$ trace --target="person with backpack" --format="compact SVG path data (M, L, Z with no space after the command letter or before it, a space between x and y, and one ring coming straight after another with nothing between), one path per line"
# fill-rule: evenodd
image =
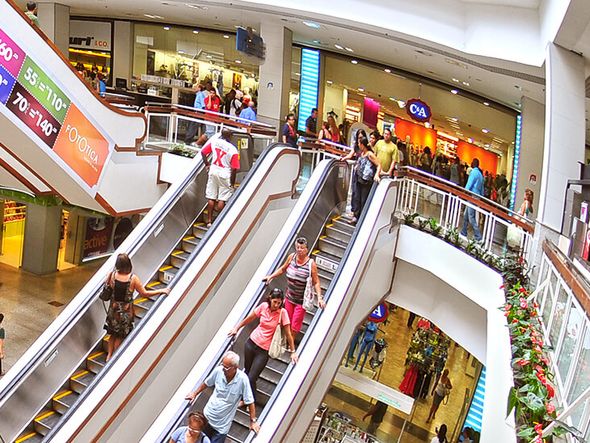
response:
M369 146L369 142L366 137L362 137L359 141L359 146L360 150L357 156L357 160L355 166L355 173L357 181L357 192L353 197L355 200L352 205L355 211L351 223L356 223L368 199L369 194L374 181L380 182L381 166L381 162Z

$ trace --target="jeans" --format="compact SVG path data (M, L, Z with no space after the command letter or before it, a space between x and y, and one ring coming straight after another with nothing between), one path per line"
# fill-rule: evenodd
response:
M473 230L474 236L476 241L481 241L482 237L481 233L480 233L476 216L476 212L474 208L466 207L464 215L463 226L461 231L461 235L467 236L467 229L470 224Z
M359 343L358 343L360 338L361 338L363 331L363 329L357 329L350 344L345 366L348 367L349 361L352 360L354 361L354 353Z
M351 213L356 214L358 210L358 199L357 195L358 191L358 184L357 175L355 171L353 171L351 181Z
M360 372L362 372L362 370L366 362L366 360L373 347L374 341L375 340L363 340L361 344L359 352L356 363L354 367L354 370L356 370L363 355L364 353L364 358L360 368Z
M216 429L212 428L208 423L204 429L204 433L209 437L211 443L224 443L226 438L226 434L220 434Z
M357 186L356 201L354 206L356 210L354 212L355 217L359 218L366 203L373 183L373 181L368 182L370 183L365 184L358 182Z
M244 371L248 376L253 396L256 398L256 384L257 380L267 364L269 357L268 351L261 348L249 338L248 339L245 344L244 358Z

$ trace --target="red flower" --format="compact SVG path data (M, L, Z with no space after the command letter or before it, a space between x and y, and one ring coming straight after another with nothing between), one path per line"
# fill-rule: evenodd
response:
M543 431L543 424L541 423L537 423L534 427L535 432L539 435L537 436L541 436Z
M554 413L556 408L555 407L552 402L547 402L545 405L548 414L550 414L550 415Z
M540 435L538 435L530 442L535 443L543 443L544 441Z
M548 383L546 383L544 384L547 390L548 394L548 398L551 399L555 396L555 393L554 388Z
M529 364L531 362L529 361L524 359L520 359L517 363L519 366L523 367Z
M522 297L520 297L520 306L522 309L526 309L528 308L528 304L526 298Z

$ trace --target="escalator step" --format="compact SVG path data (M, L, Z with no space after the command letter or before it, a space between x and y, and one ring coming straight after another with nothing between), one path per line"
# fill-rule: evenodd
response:
M193 234L197 239L201 240L207 232L208 230L205 223L198 223L193 226Z
M288 364L280 360L274 359L269 359L266 366L282 374L284 373L288 365Z
M106 357L107 353L104 351L99 351L94 353L87 358L86 366L88 370L96 374L102 370L106 364Z
M244 408L238 408L234 417L234 421L247 428L249 428L250 424L250 416L248 411Z
M46 410L37 416L34 420L34 427L37 432L45 437L49 432L59 421L62 416L53 410Z
M244 442L248 436L250 432L249 426L247 427L243 426L234 420L227 436L230 439L236 442Z
M326 236L319 237L318 247L321 251L338 257L338 263L344 255L347 245L344 243Z
M334 228L339 230L340 231L348 233L351 235L353 234L355 227L355 226L349 223L349 219L341 218L343 217L338 217L333 219L331 224Z
M281 378L283 373L277 371L272 369L267 366L262 372L260 377L266 380L271 383L278 384Z
M170 262L172 266L179 268L183 267L190 254L187 252L181 249L176 249L178 250L173 251L170 257Z
M347 244L349 243L352 236L352 232L346 231L343 230L333 224L327 224L326 227L326 235L331 238L338 240Z
M317 250L312 251L312 256L316 262L318 268L330 272L335 272L337 269L340 262L340 258L329 253L323 251Z
M158 275L159 280L165 283L170 283L177 273L179 269L173 266L169 265L164 265L166 266L162 266L159 270Z
M53 409L57 411L61 415L65 414L69 408L73 405L80 395L71 390L67 390L60 393L53 397L52 402Z
M70 388L79 394L83 392L90 383L91 383L95 376L95 374L87 370L83 370L70 377Z
M27 431L19 436L15 441L15 443L41 443L43 439L42 435L34 431Z
M163 289L167 287L167 284L165 284L158 280L152 280L151 282L146 285L146 289L150 290L154 290ZM159 297L160 296L159 294L154 296L150 296L151 299L155 299Z
M183 238L182 243L182 249L187 252L190 253L196 248L199 242L199 239L198 239L193 236L188 236Z
M140 297L136 299L133 302L135 306L135 313L138 318L143 318L144 316L151 308L155 303L155 301L149 298Z

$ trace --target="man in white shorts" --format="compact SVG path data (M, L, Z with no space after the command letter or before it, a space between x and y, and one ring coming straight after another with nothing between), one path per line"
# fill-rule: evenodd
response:
M208 180L206 188L206 198L208 199L207 214L207 227L210 227L212 223L213 211L220 212L224 207L226 202L233 194L237 172L240 167L239 155L236 147L230 143L232 132L228 129L223 129L220 135L218 134L210 138L201 151L202 158L208 172ZM211 163L208 159L208 155L211 155Z

